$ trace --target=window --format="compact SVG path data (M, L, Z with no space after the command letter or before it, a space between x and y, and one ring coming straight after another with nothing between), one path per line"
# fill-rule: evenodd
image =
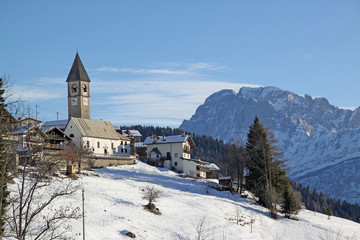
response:
M123 150L125 149L121 148L121 152L125 151Z
M114 149L114 143L111 143L111 148Z
M97 142L97 147L100 148L100 142Z
M127 149L125 149L125 153L127 153Z
M89 150L90 147L90 142L88 140L86 145Z
M123 145L123 141L121 141L121 145Z
M174 162L174 166L177 166L178 165L177 162Z
M107 149L104 149L104 153L106 156L107 153Z
M77 86L74 84L72 87L72 92L75 92L73 93L77 92Z
M178 153L175 153L175 157L178 157Z
M87 88L85 84L83 84L82 88L83 86L83 92L87 92Z
M70 138L74 138L74 134L70 134L69 136Z
M125 145L127 145L127 141L125 141Z

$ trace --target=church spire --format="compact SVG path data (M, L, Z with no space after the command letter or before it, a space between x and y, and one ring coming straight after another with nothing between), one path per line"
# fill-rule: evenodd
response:
M66 81L67 82L79 81L90 82L90 78L89 78L85 69L83 65L79 56L78 52L77 51L76 56L71 69L69 73L68 77Z

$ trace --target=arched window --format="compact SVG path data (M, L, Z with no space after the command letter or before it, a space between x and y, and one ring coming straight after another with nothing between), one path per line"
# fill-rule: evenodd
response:
M77 87L75 83L72 87L72 92L77 92Z
M83 92L87 92L87 87L84 83L82 87L83 88Z
M74 134L70 134L69 138L70 136L70 138L74 138Z

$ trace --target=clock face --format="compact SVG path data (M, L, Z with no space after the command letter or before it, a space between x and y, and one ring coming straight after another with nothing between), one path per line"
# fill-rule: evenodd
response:
M77 98L71 98L71 105L77 105Z
M84 105L88 105L88 98L83 98L83 103Z

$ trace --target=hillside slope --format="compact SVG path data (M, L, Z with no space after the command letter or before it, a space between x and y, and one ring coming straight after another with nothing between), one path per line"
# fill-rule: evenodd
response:
M311 188L315 188L326 193L331 197L336 198L340 196L350 202L360 203L360 173L349 166L349 161L353 167L360 158L360 107L352 111L339 108L332 105L324 98L313 98L308 95L302 96L273 87L263 88L241 88L237 94L231 90L223 90L209 96L203 105L199 106L195 113L190 120L185 120L179 128L199 134L205 134L228 142L234 139L239 138L245 141L249 126L257 115L266 127L270 128L278 141L279 147L283 150L284 156L290 169L289 175L292 179L304 184L310 184ZM340 181L333 181L338 178L338 172L343 176L353 176Z
M135 233L138 239L154 240L189 239L196 239L196 228L204 218L204 234L210 234L209 239L278 239L319 239L323 238L334 239L338 235L347 239L360 239L360 225L351 221L335 217L328 221L326 215L304 210L298 214L299 221L290 220L282 218L276 220L269 218L267 210L250 200L244 199L226 192L220 192L208 187L209 183L202 181L197 181L181 178L175 173L166 169L160 169L139 162L135 165L104 168L96 170L97 177L92 173L87 176L82 176L77 180L85 190L86 239L130 239L123 234L129 231ZM143 207L147 202L142 199L142 189L149 185L157 188L163 192L163 196L156 203L162 214L158 215L145 211ZM74 239L82 239L82 219L72 221ZM241 224L250 222L251 218L255 220L252 233L248 223L241 226L230 220L236 218L236 208L242 220ZM67 200L73 205L81 207L81 191Z

